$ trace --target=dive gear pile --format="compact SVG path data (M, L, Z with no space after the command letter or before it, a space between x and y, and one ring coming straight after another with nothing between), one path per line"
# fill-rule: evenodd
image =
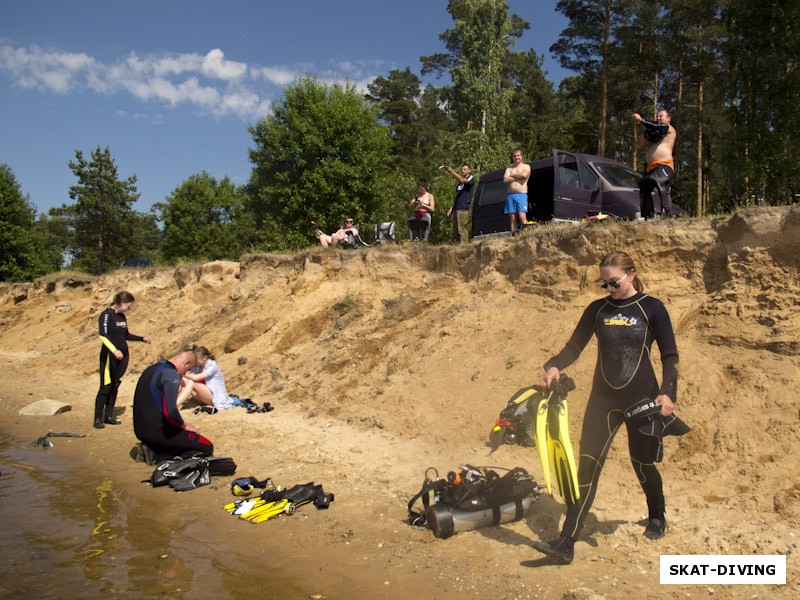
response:
M223 506L225 510L231 514L251 523L260 523L284 515L292 515L298 507L312 503L319 509L327 509L334 498L334 494L325 492L322 485L311 482L286 489L275 483L269 478L251 487L261 487L264 491L256 497L247 499L243 498ZM231 483L232 492L236 494L236 488L241 486L236 483L243 480L237 480ZM255 478L245 478L255 480Z
M519 390L507 403L501 412L490 433L489 440L492 453L502 444L529 446L534 446L533 429L534 420L531 416L537 404L533 399L541 391L536 385Z
M446 478L440 478L437 470L432 467L427 469L422 489L408 502L408 523L412 525L425 526L432 530L436 538L446 538L460 532L522 519L539 495L539 487L524 469L518 467L510 470L501 476L494 470L500 467L475 467L461 464L456 471L449 472ZM419 499L424 507L421 512L413 509Z
M209 484L212 476L226 476L235 473L236 465L233 459L224 457L211 457L194 456L186 458L177 457L160 462L156 467L149 479L144 481L151 483L154 488L168 485L176 491L187 491Z
M547 491L552 496L551 471L555 475L556 487L566 503L573 503L579 499L577 472L572 445L569 437L567 393L575 389L574 381L562 373L558 382L552 382L549 388L538 384L520 390L509 400L496 421L489 435L489 444L493 453L502 443L538 447Z

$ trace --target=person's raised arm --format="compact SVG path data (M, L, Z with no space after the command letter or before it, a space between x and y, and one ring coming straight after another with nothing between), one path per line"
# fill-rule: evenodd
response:
M463 184L467 182L467 178L464 177L450 166L448 165L449 166L445 166L445 170L454 177L461 183Z

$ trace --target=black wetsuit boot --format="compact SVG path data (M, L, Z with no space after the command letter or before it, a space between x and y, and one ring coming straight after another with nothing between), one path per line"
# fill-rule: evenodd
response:
M658 540L665 536L666 533L667 523L663 513L657 517L651 517L645 530L644 535L647 539L654 540Z
M113 392L113 388L111 384L103 385L98 391L95 402L94 419L94 428L103 428L105 419L106 409L110 397Z
M574 539L565 535L561 535L557 539L547 542L538 541L533 544L534 549L545 554L559 559L563 562L568 564L571 563L574 557Z
M122 424L120 423L122 422L115 418L114 414L114 410L119 387L122 383L118 381L110 384L111 390L105 403L104 416L104 423L114 425Z

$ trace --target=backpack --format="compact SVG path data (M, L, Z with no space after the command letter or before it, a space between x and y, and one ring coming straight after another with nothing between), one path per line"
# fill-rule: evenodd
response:
M395 242L395 222L384 222L376 224L375 229L375 244L381 244Z

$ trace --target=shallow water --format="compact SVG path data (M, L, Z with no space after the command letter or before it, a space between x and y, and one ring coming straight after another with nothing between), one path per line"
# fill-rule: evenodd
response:
M57 453L56 449L32 445L30 440L18 440L0 431L0 593L0 597L77 598L149 598L161 596L196 598L257 597L264 598L307 598L309 593L277 573L272 572L244 549L240 553L207 526L208 514L198 516L160 507L157 496L127 494L123 486ZM50 438L54 444L65 443L64 438Z

